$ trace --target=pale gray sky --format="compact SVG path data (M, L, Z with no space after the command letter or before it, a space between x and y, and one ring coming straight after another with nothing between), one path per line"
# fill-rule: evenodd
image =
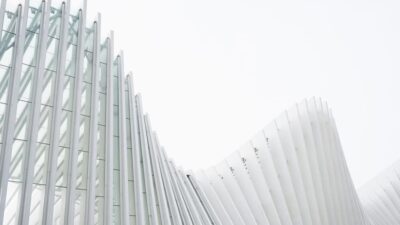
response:
M237 148L284 110L305 98L319 96L328 101L334 112L346 157L355 185L359 186L400 158L400 21L400 2L393 0L333 0L329 1L305 0L204 0L200 1L180 0L89 0L89 15L92 20L97 12L102 12L103 33L111 29L115 31L116 50L123 49L125 54L125 66L134 72L136 89L143 95L145 109L151 116L153 127L157 132L170 157L185 168L190 169L206 168L220 161Z

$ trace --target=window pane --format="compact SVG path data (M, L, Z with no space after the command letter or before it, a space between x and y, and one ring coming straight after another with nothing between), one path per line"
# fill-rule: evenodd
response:
M66 111L67 110L62 110L61 116L60 135L60 141L59 145L63 147L70 147L71 128L72 122L72 112Z
M38 44L38 34L28 31L27 30L26 39L26 43L27 47L25 47L25 51L23 57L23 63L28 65L35 66L36 64L36 60L35 55L37 50Z
M0 103L7 103L7 97L8 83L10 71L11 70L10 67L8 67L0 65Z
M44 202L45 190L45 186L43 185L39 185L33 184L32 191L30 213L29 221L29 225L34 225L41 224L42 220Z
M66 188L56 187L55 192L55 202L54 209L53 224L56 225L63 225L64 223L64 216L66 197Z
M50 138L50 130L52 114L52 107L42 105L41 107L40 120L38 135L38 142L45 143L49 144Z
M0 56L0 64L7 66L11 66L12 57L15 44L15 35L16 34L5 31L3 31L2 34L1 45L5 47L1 49Z
M23 166L24 156L26 153L26 141L14 140L12 148L12 152L10 168L10 177L9 179L13 181L17 181L22 182L23 180Z
M19 99L27 101L31 101L31 91L32 81L34 70L35 67L24 65L22 67L22 71L21 75L19 93Z
M45 144L38 144L36 154L35 160L34 175L34 183L39 184L46 184L46 176L48 161L49 145Z
M77 178L76 184L79 189L86 189L87 187L87 177L88 159L88 153L86 152L78 151L77 168L77 175L76 180Z
M28 123L30 111L31 103L30 103L23 101L18 101L17 106L17 111L15 127L15 136L16 138L25 140L27 139L26 134L27 131L26 131Z
M104 196L105 177L104 175L105 173L105 168L104 161L102 160L97 160L96 173L96 196Z
M91 84L85 83L83 83L81 97L81 114L88 116L90 116L91 109L90 111L91 104L91 100L90 102L91 96Z
M17 225L19 212L19 209L22 185L21 183L9 182L8 183L8 188L6 201L6 205L4 213L4 218L5 224L10 225Z
M84 151L88 151L89 149L90 128L90 117L82 116L81 117L79 132L79 139L80 147L79 145L80 150Z
M67 185L67 181L68 175L67 177L68 171L69 153L70 153L69 148L61 148L61 146L58 150L57 155L57 165L56 182L56 186L61 187L66 187Z

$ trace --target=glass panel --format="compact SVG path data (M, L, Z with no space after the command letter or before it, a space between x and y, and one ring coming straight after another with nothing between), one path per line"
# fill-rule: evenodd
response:
M78 151L77 168L78 168L77 171L76 184L79 189L86 189L87 187L87 177L88 159L88 153L86 152Z
M92 75L93 57L93 53L86 51L85 50L84 57L84 62L83 67L84 75L83 80L88 83L92 83Z
M120 206L113 206L113 225L117 225L121 224L120 215Z
M73 77L65 76L64 82L63 97L63 109L66 109L72 111L73 106L74 88L75 82L75 78Z
M2 34L1 44L0 53L0 63L1 65L10 66L11 64L13 54L13 50L15 45L15 35L16 34L5 31L3 31Z
M55 38L50 37L48 41L48 46L46 54L45 68L54 71L56 71L57 61L57 53L59 46L59 40Z
M96 196L104 196L104 192L105 178L104 174L105 174L105 164L103 160L97 160L96 171Z
M76 45L77 45L77 38L79 23L78 24L79 19L78 17L74 15L70 15L69 22L70 23L69 30L69 34L68 38L69 38L68 42L73 44Z
M60 10L53 8L51 10L50 18L53 18L50 20L49 33L49 37L59 38L60 32L60 18L61 14Z
M113 116L114 114L113 123L113 134L116 136L120 135L119 134L119 107L117 106L113 106Z
M96 197L95 203L95 207L94 224L97 225L101 225L105 224L103 223L104 217L103 219L104 213L104 197Z
M105 43L101 45L100 52L100 62L105 64L107 60L107 56L108 48L107 50L109 39L108 39L104 42Z
M75 210L74 220L74 224L77 225L84 225L86 202L86 190L76 190Z
M107 78L106 75L107 71L107 67L105 63L100 63L100 77L99 79L100 83L99 88L100 86L99 91L105 93L106 93Z
M113 173L113 205L120 205L120 172L118 170L114 170Z
M2 143L2 135L4 120L5 111L6 105L1 103L0 104L0 143Z
M113 150L114 152L113 157L114 161L113 165L114 169L118 169L119 171L120 156L119 158L120 153L119 148L119 137L114 137L113 140Z
M136 212L135 206L134 189L134 184L133 180L129 180L131 181L128 181L129 200L129 215L135 215L135 210Z
M57 165L56 182L56 186L62 187L66 187L67 185L68 172L69 152L69 148L65 148L59 147L59 150L57 156Z
M42 105L41 107L40 120L38 135L38 142L45 143L49 144L50 138L50 131L52 112L52 107Z
M58 187L56 187L55 192L55 200L54 209L53 224L56 225L63 225L64 223L64 216L66 197L66 188Z
M43 89L41 99L41 103L44 104L49 105L51 106L52 104L54 88L54 82L56 74L55 72L49 70L45 70L43 82Z
M104 125L105 125L106 121L106 95L102 93L99 93L99 105L98 103L99 110L98 123Z
M76 58L77 58L77 46L73 45L68 45L68 47L66 53L66 69L65 73L68 75L73 76L75 76Z
M6 4L6 10L14 13L15 12L16 12L18 5L23 3L22 0L16 0L12 1L7 1Z
M11 225L17 225L18 221L19 209L22 185L21 183L9 182L8 183L8 188L6 201L6 205L4 213L4 224Z
M90 111L91 103L90 98L91 100L91 84L85 83L84 82L82 87L81 102L81 114L88 116L90 116Z
M24 156L26 153L26 141L14 140L12 148L12 152L10 168L10 177L9 179L13 181L17 181L22 182L23 180L23 166Z
M80 127L79 132L79 136L80 150L84 151L88 151L89 149L90 128L90 118L85 116L81 116Z
M132 140L131 133L130 124L131 120L130 119L126 119L125 122L127 130L126 128L126 130L127 148L132 148Z
M27 30L30 32L34 32L38 33L39 31L41 15L41 11L40 6L42 2L41 2L37 0L32 1L32 0L30 2L30 10L28 11L28 15Z
M7 98L8 82L10 70L10 68L2 65L0 65L0 103L5 103L7 102Z
M31 201L30 214L29 221L29 225L34 225L41 224L42 220L44 202L45 190L45 186L43 185L39 185L33 184L32 191Z
M127 90L127 88L124 92L125 96L125 114L126 118L129 118L130 117L129 104L129 94Z
M87 28L86 31L85 50L86 51L93 52L93 41L94 27L92 26L91 28Z
M114 76L113 77L113 91L114 95L113 93L114 100L113 100L114 102L113 103L114 105L118 105L120 103L118 102L119 96L119 85L118 78Z
M129 219L130 218L129 220L130 222L130 225L136 225L136 217L134 215L130 215Z
M28 65L23 65L22 67L22 71L21 75L19 93L19 99L27 101L31 101L31 96L30 98L31 92L32 80L35 67L27 66Z
M26 44L25 51L23 57L23 63L28 65L35 66L37 61L35 57L35 54L38 47L38 34L28 31L26 35Z
M23 101L18 101L17 106L17 111L15 127L15 136L16 138L25 140L27 139L26 135L26 131L28 123L29 115L30 111L31 103L30 103Z
M128 167L127 165L128 169L128 180L133 180L133 174L132 167L133 169L132 156L132 150L133 149L129 148L127 150L127 155L128 159L127 157Z
M46 184L46 176L48 161L49 145L45 144L38 144L38 147L36 153L34 171L34 183L39 184Z
M62 110L61 116L60 135L60 141L59 145L65 147L70 147L70 138L72 131L71 133L72 117L72 112L66 111L67 110Z
M15 13L7 12L6 12L4 17L3 26L3 30L10 31L14 32L15 22L15 18L16 18L14 14ZM9 28L12 26L12 29Z
M97 148L98 158L103 159L105 158L105 134L106 130L105 126L99 125L98 125L97 142Z

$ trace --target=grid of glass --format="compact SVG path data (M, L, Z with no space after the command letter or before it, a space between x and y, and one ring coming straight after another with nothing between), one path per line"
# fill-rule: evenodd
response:
M122 55L112 59L112 36L99 45L99 50L95 46L100 35L96 30L97 21L89 27L84 26L82 35L80 26L85 16L85 9L66 15L62 7L69 8L68 2L56 5L48 6L46 1L31 0L26 8L17 1L4 1L4 14L0 9L0 16L3 20L0 39L0 148L4 143L4 126L7 110L12 105L16 110L10 154L10 163L6 185L5 207L0 209L0 224L9 225L20 225L26 222L30 225L60 225L85 224L89 220L98 225L142 224L142 219L148 225L153 215L161 220L159 198L155 196L157 216L151 214L153 205L149 204L145 182L154 182L154 172L145 173L143 167L152 168L151 162L143 162L143 151L150 151L133 143L133 137L152 138L146 136L149 128L142 124L139 132L138 118L131 118L132 106L136 111L138 106L135 98L129 90L129 80L123 75ZM18 97L9 103L9 99L13 67L21 69L18 85ZM135 155L139 156L141 180L135 179ZM112 165L110 169L112 182L107 182L107 164ZM21 23L26 34L18 36L17 28ZM106 148L106 139L111 137L112 143L110 150ZM91 182L89 175L95 173L94 186L90 186ZM62 32L63 21L67 21L67 33ZM168 216L165 225L172 225L172 216ZM135 189L138 184L144 192L138 194ZM106 201L109 197L112 201L110 208L106 207ZM141 207L144 215L138 215L136 207ZM24 40L22 47L16 47L19 39ZM112 118L112 126L107 124L107 116ZM106 215L111 215L111 224L107 222ZM19 56L16 49L22 49L23 54ZM112 104L106 100L112 94ZM112 150L111 160L106 154ZM141 202L135 198L143 194ZM93 219L88 220L89 213L92 212ZM61 90L56 89L60 79ZM96 143L95 147L90 145L92 139ZM52 135L55 128L59 136ZM66 48L61 47L65 38ZM159 163L159 159L152 159L154 163ZM79 53L81 48L83 52L83 59ZM106 188L111 188L112 192L108 193ZM31 135L35 127L37 132ZM54 191L48 187L54 185ZM72 221L68 216L72 213ZM93 193L94 199L89 198ZM90 159L92 151L94 157ZM167 172L167 176L174 176Z

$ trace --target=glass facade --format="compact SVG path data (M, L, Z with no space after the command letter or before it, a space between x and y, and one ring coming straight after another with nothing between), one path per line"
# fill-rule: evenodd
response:
M184 201L173 218L163 192L156 193L156 189L165 189L160 170L166 169L159 166L159 162L170 163L164 155L158 154L160 148L148 121L144 116L139 96L134 93L131 74L125 75L122 54L114 56L112 32L105 40L101 38L101 21L100 17L88 26L86 20L86 7L74 12L70 10L70 2L50 4L50 1L1 1L0 8L1 43L0 48L0 172L0 224L60 225L75 224L179 224L181 213L189 211ZM175 201L180 187L176 186L171 196L170 201ZM200 201L196 195L185 196ZM212 223L211 218L205 218L205 223ZM167 176L174 176L169 171Z

